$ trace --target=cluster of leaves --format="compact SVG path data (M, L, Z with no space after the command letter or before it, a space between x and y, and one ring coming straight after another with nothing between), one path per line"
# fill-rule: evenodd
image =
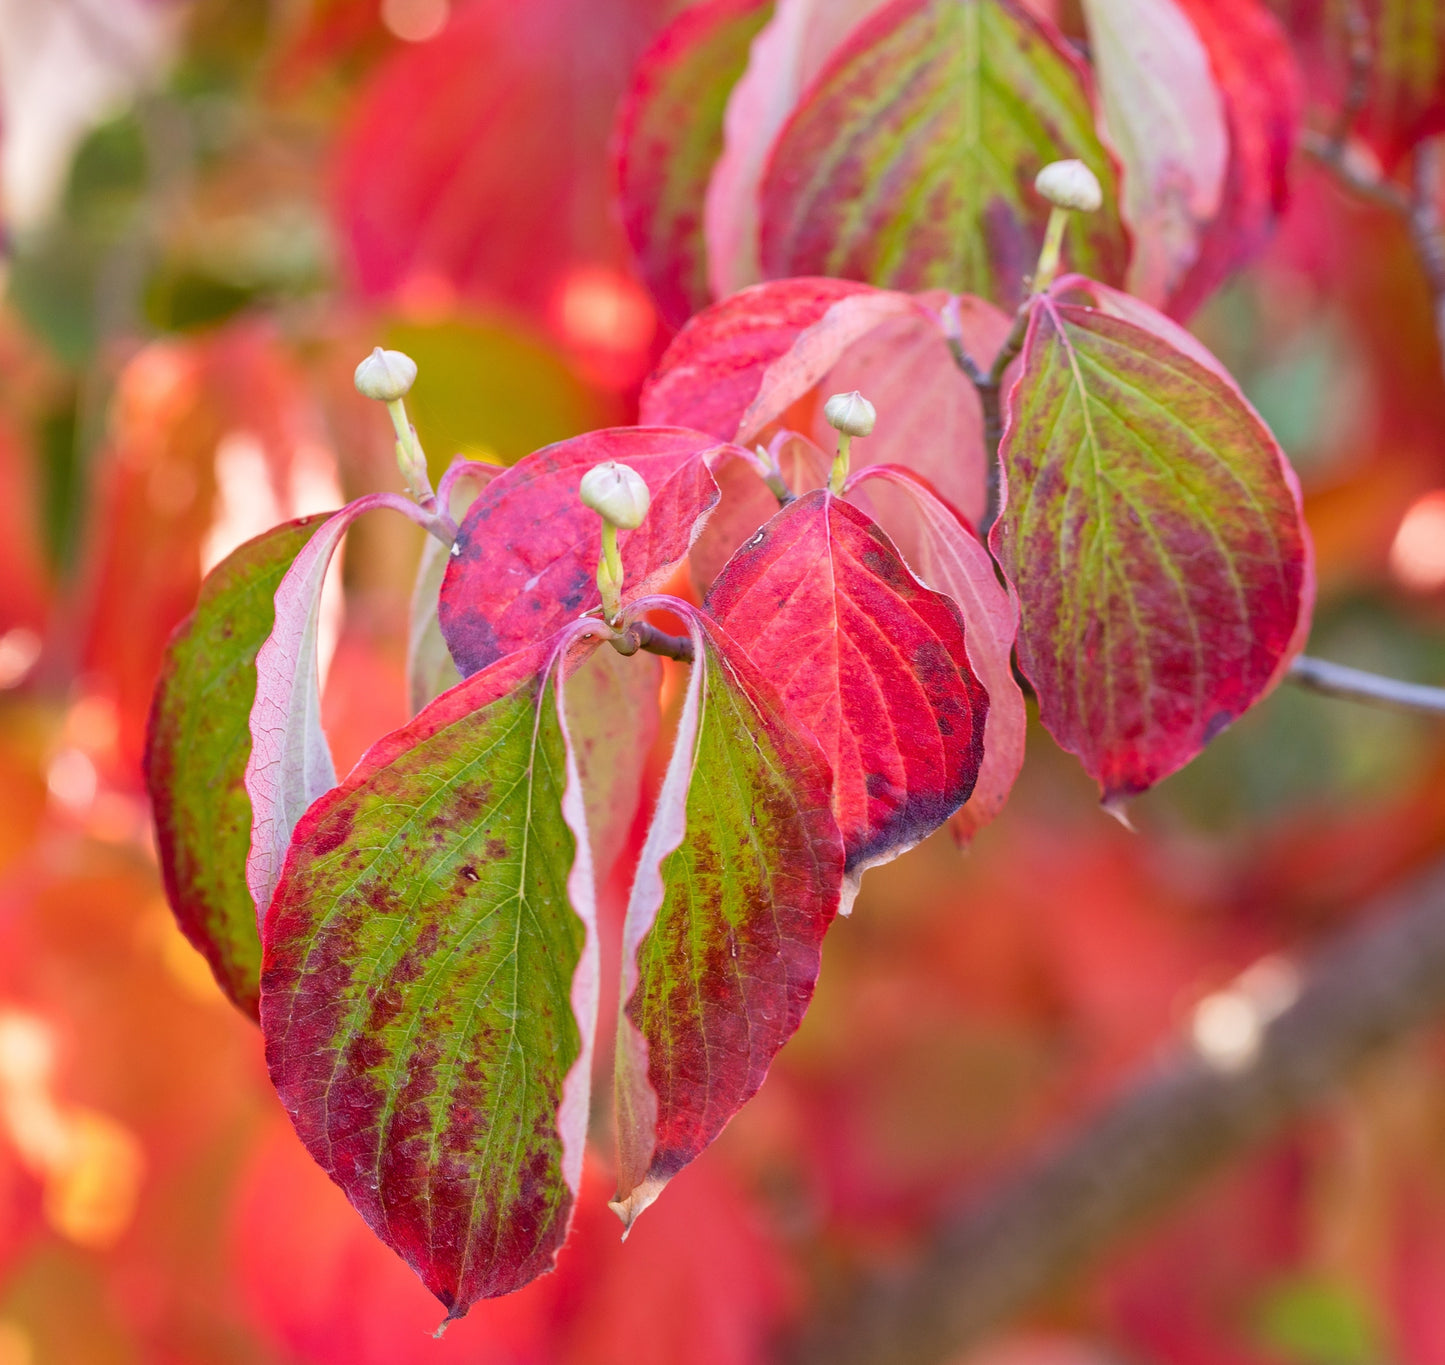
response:
M965 838L1002 807L1022 761L1025 710L1013 656L1050 732L1081 759L1112 808L1179 768L1271 688L1306 636L1314 588L1297 484L1277 443L1216 360L1169 318L1251 248L1269 211L1292 108L1228 79L1280 40L1264 13L1218 31L1170 0L1086 5L1118 169L1095 122L1089 73L1059 34L1010 0L907 0L880 7L730 3L689 7L646 56L621 124L622 198L638 257L662 308L687 321L643 390L639 426L598 431L535 452L508 469L459 462L425 505L383 492L265 533L218 566L172 643L152 714L147 765L170 901L231 998L260 1017L271 1075L307 1148L455 1317L551 1267L580 1189L602 973L596 897L643 802L642 764L661 719L662 673L638 635L670 623L689 662L667 765L629 881L614 1069L618 1211L628 1225L755 1092L812 998L822 937L867 868L896 856L950 819ZM430 533L414 600L410 723L377 742L339 786L320 723L316 660L321 588L333 553L357 515L386 506ZM647 520L618 540L628 578L620 615L598 616L599 522L575 496L581 474L606 459L632 467L653 493ZM1103 211L1077 223L1069 259L1088 272L1026 282L1048 209L1026 186L1047 160L1082 158L1105 186ZM821 398L862 387L880 410L876 431L830 469ZM1179 60L1164 76L1149 63L1159 43Z

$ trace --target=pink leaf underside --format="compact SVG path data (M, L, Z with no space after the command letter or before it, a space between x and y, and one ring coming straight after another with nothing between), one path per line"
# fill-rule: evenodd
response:
M844 847L831 813L828 763L817 744L786 710L776 690L734 641L703 613L670 599L652 600L685 616L695 652L676 739L631 892L624 929L615 1082L618 1147L618 1196L613 1206L628 1227L673 1175L700 1153L761 1084L773 1058L800 1024L817 979L822 937L840 905L844 871Z
M874 293L868 286L845 281L817 278L799 278L757 286L721 300L692 319L671 343L658 368L645 384L640 400L640 421L646 425L686 426L713 434L719 441L741 440L742 418L757 394L769 365L787 355L802 332L823 318L834 304L847 297Z
M252 746L244 780L252 808L252 835L246 877L261 922L276 882L294 826L308 806L336 783L334 766L321 724L317 663L317 643L321 595L332 556L351 523L364 512L385 506L426 527L433 519L409 499L391 493L376 493L357 499L333 515L300 552L276 591L274 629L256 655L257 688L249 719Z
M1213 74L1223 98L1230 135L1230 153L1220 207L1202 237L1197 260L1168 296L1167 309L1174 317L1188 317L1235 270L1258 253L1287 204L1289 170L1301 126L1303 102L1302 80L1292 47L1280 25L1261 0L1178 0L1209 51Z
M1041 720L1063 747L1079 756L1110 804L1139 793L1189 761L1210 739L1269 690L1305 637L1313 590L1310 553L1296 482L1275 440L1234 388L1150 328L1045 296L1036 301L1018 379L1008 394L1001 457L1006 503L989 541L1020 602L1019 665L1038 695Z
M1134 247L1126 279L1131 293L1162 306L1198 257L1202 233L1220 209L1231 142L1223 101L1203 41L1177 0L1083 0L1091 53L1108 135L1122 163L1121 207Z
M581 503L577 490L582 474L599 462L614 460L632 467L646 482L652 495L651 509L639 529L619 533L619 548L627 574L624 601L647 592L683 559L719 494L708 463L724 457L717 441L699 431L659 426L601 430L544 448L528 456L494 480L472 506L460 528L440 596L440 627L460 671L467 677L512 650L537 641L601 603L595 580L601 541L601 519Z
M983 758L972 794L949 823L959 842L966 842L1001 811L1023 763L1027 723L1026 705L1012 669L1012 653L1018 625L1018 608L1010 590L1000 582L990 553L974 532L921 477L906 469L885 465L864 469L850 477L844 491L851 497L866 486L879 522L897 542L894 528L910 534L916 549L908 562L925 585L948 596L957 604L965 622L968 660L990 700L983 735Z
M736 550L779 510L779 497L767 486L758 461L739 457L721 462L713 468L721 491L720 502L689 554L689 567L693 584L703 596ZM766 450L789 492L796 497L827 484L832 457L806 437L785 429L775 433Z
M750 289L701 313L675 341L642 395L643 419L688 424L749 446L776 426L806 424L807 433L826 449L837 439L823 416L821 400L833 393L860 389L878 411L875 433L854 446L854 464L899 463L921 472L968 516L982 515L986 480L981 410L976 390L953 362L939 316L948 296L939 290L918 296L806 279L776 281ZM964 295L956 303L964 348L986 369L1006 337L1012 321L989 303Z
M730 95L724 118L724 146L708 185L704 215L709 274L714 296L721 299L761 279L758 243L758 195L771 147L800 97L852 29L882 5L886 0L778 0L773 19L754 41L747 68Z
M791 713L816 736L834 771L833 808L847 848L850 891L866 869L907 850L950 817L971 795L982 759L988 699L969 662L963 617L952 600L923 586L906 567L889 538L860 509L817 489L785 507L739 550L711 588L706 607L779 689Z
M408 725L377 742L345 780L308 810L297 830L263 933L262 1022L271 1077L302 1141L381 1239L404 1258L456 1318L477 1299L511 1292L550 1268L567 1231L582 1176L599 981L596 911L582 793L569 735L563 680L592 642L580 621L544 644L517 652L439 697Z
M745 68L752 40L772 14L772 0L703 0L684 9L658 37L636 66L618 121L616 152L621 215L641 274L665 319L678 328L711 300L703 231L703 207L709 177L723 147L723 117L729 94Z

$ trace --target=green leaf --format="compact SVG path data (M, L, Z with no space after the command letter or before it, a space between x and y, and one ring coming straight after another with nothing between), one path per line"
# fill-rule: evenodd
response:
M376 744L341 785L316 802L300 820L265 923L261 1014L271 1077L305 1145L384 1242L402 1255L456 1318L477 1299L511 1292L548 1269L563 1241L580 1184L598 991L593 875L581 790L561 701L564 675L595 642L598 623L577 622L546 643L513 654L444 694L409 724Z
M1104 208L1073 223L1068 246L1074 267L1117 283L1124 270L1128 246L1120 224L1113 166L1096 132L1087 73L1055 33L1010 0L908 0L887 6L853 33L799 105L776 143L761 192L761 259L764 276L835 275L908 291L936 287L970 292L1011 307L1018 302L1041 245L1048 207L1032 189L1033 176L1048 162L1073 156L1086 161L1104 186Z
M256 688L255 655L272 628L274 592L293 561L327 517L318 514L279 526L241 546L212 570L204 582L196 608L170 638L152 705L146 748L146 775L156 823L158 851L168 899L186 936L203 953L226 996L254 1017L258 1007L260 954L255 911L244 875L253 815L243 780L251 743L247 723Z

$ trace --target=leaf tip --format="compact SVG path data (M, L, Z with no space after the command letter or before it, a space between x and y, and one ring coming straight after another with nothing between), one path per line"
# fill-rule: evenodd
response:
M1113 793L1105 796L1101 801L1101 809L1116 820L1127 830L1131 833L1138 833L1138 829L1129 817L1126 804L1127 796L1122 793Z
M610 1201L608 1206L623 1222L622 1241L626 1241L638 1216L654 1203L667 1183L667 1178L655 1175L648 1175L626 1195L617 1197Z

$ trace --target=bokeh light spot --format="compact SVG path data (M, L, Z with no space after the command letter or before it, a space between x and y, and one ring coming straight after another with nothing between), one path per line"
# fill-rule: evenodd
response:
M1445 488L1425 493L1409 508L1401 522L1391 547L1389 561L1391 572L1403 586L1416 591L1426 592L1445 587Z
M407 42L418 43L426 41L440 34L447 22L450 14L449 0L383 0L381 11L382 23L393 35Z

